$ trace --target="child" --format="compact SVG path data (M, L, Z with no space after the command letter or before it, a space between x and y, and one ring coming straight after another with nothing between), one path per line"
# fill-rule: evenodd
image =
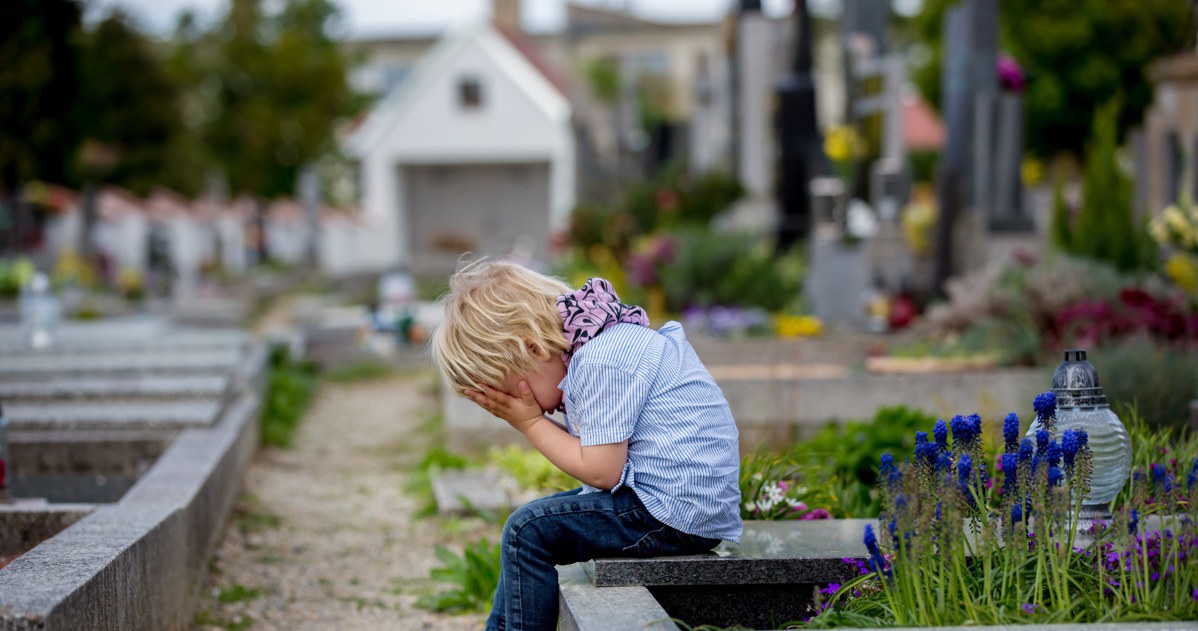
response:
M464 268L451 278L445 320L435 334L432 351L450 387L517 429L552 463L584 484L582 488L535 500L515 511L506 522L501 539L501 576L486 629L516 631L557 629L558 579L555 567L598 557L692 554L710 550L722 540L740 540L738 433L726 400L675 321L654 332L641 308L620 304L608 281L592 278L577 292L556 280L512 263L483 261ZM564 427L543 415L563 411Z

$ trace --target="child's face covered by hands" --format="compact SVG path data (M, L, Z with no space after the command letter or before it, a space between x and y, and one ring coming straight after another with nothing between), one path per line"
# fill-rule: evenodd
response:
M465 394L481 407L507 421L519 430L526 421L539 419L542 413L555 411L562 402L562 393L558 386L566 373L565 365L558 356L545 355L531 373L523 375L509 375L502 384L493 385L481 384L474 390L467 390Z

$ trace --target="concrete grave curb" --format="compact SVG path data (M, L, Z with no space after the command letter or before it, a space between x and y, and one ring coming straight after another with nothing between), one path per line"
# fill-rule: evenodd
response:
M241 488L241 478L259 443L258 417L265 351L259 346L238 375L241 385L260 384L245 390L226 408L220 421L210 428L183 430L143 478L117 504L104 506L0 570L0 628L6 631L95 629L99 630L180 629L189 627L197 587L206 569L206 561L214 547Z

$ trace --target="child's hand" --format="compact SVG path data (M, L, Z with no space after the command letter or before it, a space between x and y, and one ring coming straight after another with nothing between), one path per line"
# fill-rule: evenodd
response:
M504 392L482 384L478 384L478 390L466 390L465 394L478 405L492 414L506 421L513 427L523 433L526 429L544 418L541 407L536 401L527 382L522 380L518 383L519 398L511 396Z

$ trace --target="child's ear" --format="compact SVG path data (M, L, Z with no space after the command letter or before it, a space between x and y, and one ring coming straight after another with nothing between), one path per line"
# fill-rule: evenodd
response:
M526 340L525 343L528 350L532 355L540 360L545 360L549 358L550 353L544 345L530 340Z

